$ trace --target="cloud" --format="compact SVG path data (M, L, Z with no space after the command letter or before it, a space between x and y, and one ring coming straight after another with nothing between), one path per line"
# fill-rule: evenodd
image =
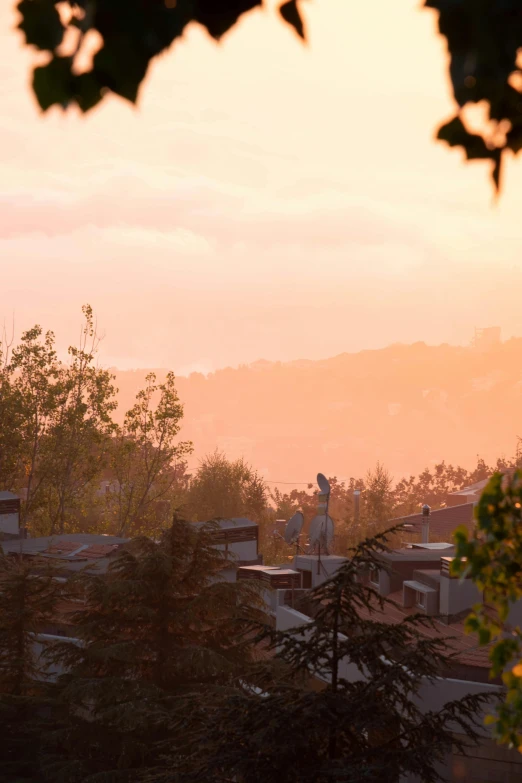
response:
M87 193L71 192L66 188L8 191L0 194L0 237L6 239L26 236L35 233L50 237L71 235L87 226L124 232L127 225L129 236L139 228L168 236L175 231L203 237L208 244L219 244L222 248L247 247L250 256L266 250L301 248L305 255L312 249L328 250L338 248L349 249L355 245L404 244L423 248L429 243L419 231L403 222L390 219L379 204L355 205L354 200L335 192L309 193L303 197L279 198L271 194L259 194L253 189L223 186L220 182L201 179L168 177L159 185L146 182L128 171L86 184Z

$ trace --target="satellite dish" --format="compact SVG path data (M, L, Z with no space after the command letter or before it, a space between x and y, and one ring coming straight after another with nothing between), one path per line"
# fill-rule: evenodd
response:
M323 494L330 494L330 489L331 491L330 485L326 477L322 473L318 473L317 478L317 483L320 489Z
M317 544L326 549L333 539L334 535L334 524L332 518L328 515L321 514L323 515L318 515L312 520L309 533L310 545L314 546Z
M284 539L288 544L292 544L296 542L301 532L305 518L301 512L296 512L287 523L284 532Z

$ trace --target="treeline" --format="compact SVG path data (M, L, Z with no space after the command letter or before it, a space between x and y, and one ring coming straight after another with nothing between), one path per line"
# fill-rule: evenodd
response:
M452 746L460 753L478 738L477 719L485 699L473 695L441 706L436 712L422 712L416 694L448 667L445 643L422 632L427 618L387 626L369 615L387 605L360 576L378 563L374 554L384 548L383 538L362 542L335 576L307 595L312 619L305 638L290 631L278 633L267 623L263 599L252 581L225 582L218 578L227 556L212 545L212 526L198 529L176 517L158 540L137 537L111 559L107 573L70 575L46 561L24 560L21 554L0 557L0 714L3 722L0 743L0 783L274 783L327 783L333 779L347 783L395 783L410 773L429 783L442 780L436 769ZM63 610L66 600L78 609L68 616L70 633L60 641L41 633ZM341 665L347 658L371 678L343 679Z
M305 513L306 527L316 511L316 491L311 483L307 490L271 490L260 474L243 460L229 460L217 451L207 456L194 471L188 471L187 460L194 447L179 437L184 413L172 372L160 384L151 372L127 413L116 421L117 391L112 374L97 364L100 339L91 307L83 307L83 326L78 344L69 348L67 361L58 360L54 334L36 326L24 333L15 347L5 337L0 348L0 490L12 490L22 497L21 523L32 536L82 532L103 532L122 536L157 535L169 521L175 510L191 521L247 515L260 525L262 547L269 561L290 554L274 531L277 519L287 519L298 509ZM502 459L490 467L480 457L472 471L443 462L419 474L396 481L380 463L365 475L342 481L330 476L332 489L330 512L336 523L335 551L340 552L383 526L391 518L417 512L424 502L437 509L445 502L448 494L487 477L496 469L504 470L521 462L519 453L512 459ZM360 515L354 515L353 492L360 489Z
M111 374L97 365L99 340L92 309L87 305L83 308L84 322L78 345L69 348L67 361L58 361L54 334L36 326L23 334L20 343L11 350L5 339L0 349L0 488L16 491L22 498L21 522L34 536L94 530L124 535L156 525L161 519L162 508L174 501L179 484L180 465L193 446L177 439L184 410L176 392L174 374L169 374L164 383L158 384L153 373L147 376L145 388L138 393L133 407L126 413L122 426L115 424L116 392Z

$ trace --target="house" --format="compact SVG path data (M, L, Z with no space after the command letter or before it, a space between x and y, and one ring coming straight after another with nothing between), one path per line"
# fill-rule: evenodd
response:
M18 538L20 534L20 497L12 492L6 491L0 491L0 540L12 538Z
M259 540L259 531L258 524L247 518L232 518L230 519L220 519L213 522L215 529L212 535L212 539L218 549L223 550L231 559L230 567L223 571L224 578L228 581L235 581L237 568L243 566L263 565L263 556L258 552ZM197 528L210 523L206 522L196 522L192 524Z
M1 542L4 554L29 558L34 562L36 572L39 561L50 560L59 564L61 568L60 578L65 582L70 576L80 571L96 574L106 573L113 558L130 542L130 538L99 534L76 533L25 539L20 537ZM219 520L213 535L217 548L226 550L231 557L232 563L222 572L224 579L235 582L238 565L262 565L262 555L258 554L258 525L247 519ZM69 601L62 601L52 622L38 630L42 641L52 641L52 637L74 637L74 627L71 623L70 617L78 608L77 604ZM197 528L204 523L194 523Z
M418 513L392 519L388 522L388 527L403 525L404 539L412 538L417 534L421 534L423 525L429 525L427 535L430 540L451 541L454 530L461 525L465 525L469 532L472 532L474 525L474 509L477 501L473 501L430 511L428 521L423 513Z
M377 592L393 602L382 609L376 604L374 612L361 607L359 611L366 618L389 624L398 623L413 613L424 613L433 618L433 627L418 628L426 637L444 638L452 655L445 668L435 682L426 681L421 687L418 697L418 703L422 710L438 710L445 703L472 693L499 692L502 687L501 680L493 681L489 678L489 649L479 646L476 637L465 634L464 621L474 603L483 601L483 597L471 580L452 577L449 567L456 550L450 543L412 543L391 551L376 554L377 566L367 573L361 574L361 578L370 582ZM471 750L471 755L464 757L454 753L447 755L445 769L440 772L444 780L483 783L494 780L503 783L522 781L522 755L515 750L497 746L485 727L480 745ZM311 622L311 617L291 606L288 601L279 601L276 608L276 629L282 631L294 629L296 633L306 633L306 625ZM366 675L347 659L341 666L341 677L355 682ZM522 605L515 604L509 619L518 623L522 618ZM421 783L413 778L400 783Z
M482 480L449 494L446 499L446 506L455 506L472 503L477 504L483 491L490 480L491 476ZM503 470L502 472L507 476L512 477L517 468L511 467Z
M2 547L5 554L31 560L35 567L35 573L38 574L38 565L43 561L51 561L60 565L60 574L57 578L65 583L71 576L80 571L85 571L95 574L107 572L110 562L130 539L106 535L77 533L7 541L2 542ZM56 615L51 622L39 628L39 636L44 640L48 637L74 637L74 627L71 622L71 616L78 608L77 602L62 600L58 605Z
M457 491L449 494L446 500L446 505L450 507L454 506L458 506L462 504L477 503L483 490L490 479L488 478Z
M34 563L36 576L40 561L50 560L60 565L60 575L56 578L66 583L67 579L80 571L96 574L106 573L112 561L132 539L100 534L85 534L77 533L26 539L21 537L1 543L5 554L31 559ZM229 553L234 560L221 574L227 581L235 581L238 564L261 565L263 556L258 554L258 525L247 519L219 520L214 531L214 539L217 547ZM55 616L39 628L35 637L35 650L38 656L50 644L64 638L75 641L75 627L72 618L78 608L78 600L63 599L59 602ZM54 679L61 672L58 668L48 665L45 676L50 679ZM196 528L204 523L195 523Z
M280 566L267 566L260 564L242 565L237 568L237 580L254 580L259 584L266 606L266 611L269 618L275 620L279 603L286 604L293 607L296 599L302 591L301 586L301 574L297 569Z

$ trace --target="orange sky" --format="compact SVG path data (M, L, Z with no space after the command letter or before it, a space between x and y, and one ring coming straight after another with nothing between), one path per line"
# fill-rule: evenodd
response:
M349 3L344 0L302 0L311 42L306 48L272 13L254 12L218 46L194 27L180 44L153 65L137 110L114 98L86 118L54 111L41 118L27 86L30 54L22 49L8 0L0 8L0 150L0 316L11 318L13 308L19 331L37 322L56 331L62 345L77 336L82 302L92 303L105 334L102 362L122 366L169 366L181 373L259 359L317 358L398 341L468 343L474 326L502 325L504 337L522 334L522 310L519 306L522 164L510 160L501 201L494 208L486 165L463 166L460 154L433 142L434 127L453 111L446 80L444 44L435 34L435 17L410 0Z

